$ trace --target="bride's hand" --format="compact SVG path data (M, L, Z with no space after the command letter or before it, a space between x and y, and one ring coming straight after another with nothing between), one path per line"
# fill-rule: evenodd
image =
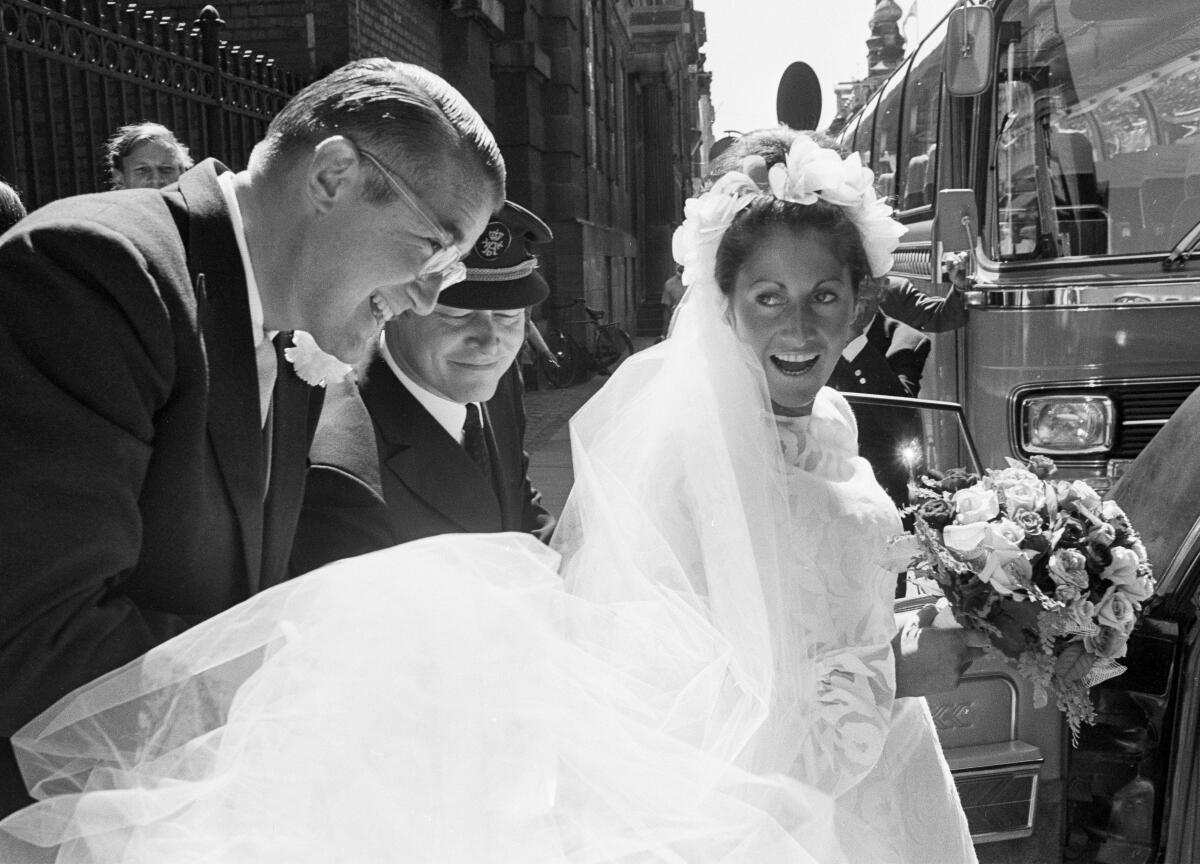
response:
M972 662L983 655L981 640L986 640L986 636L960 628L941 628L931 626L937 613L935 606L931 605L922 608L901 627L892 640L896 670L896 697L924 696L954 690Z

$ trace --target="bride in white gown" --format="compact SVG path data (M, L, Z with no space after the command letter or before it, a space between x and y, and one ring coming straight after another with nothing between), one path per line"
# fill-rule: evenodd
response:
M887 537L900 529L894 509L857 453L855 419L842 397L822 386L847 340L864 278L887 271L900 230L871 190L870 172L794 133L779 133L778 159L752 158L689 205L675 245L688 287L668 340L631 358L571 422L575 484L551 551L525 535L446 535L343 561L262 593L66 697L13 736L14 747L38 803L0 823L0 860L78 862L674 862L904 862L974 862L966 825L923 700L895 698L891 573L881 566Z

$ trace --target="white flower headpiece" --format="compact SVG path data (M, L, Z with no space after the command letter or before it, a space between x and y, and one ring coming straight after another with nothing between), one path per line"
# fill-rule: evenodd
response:
M860 234L872 276L880 277L892 268L892 255L906 229L891 217L892 208L874 194L874 172L862 165L857 152L842 159L836 151L820 146L807 135L799 135L792 144L785 162L772 165L768 172L761 157L753 156L743 161L742 171L726 173L706 193L685 202L685 221L676 231L672 241L675 260L683 266L682 280L685 286L714 273L717 248L724 233L739 212L760 195L768 192L776 198L801 204L811 204L821 200L844 208ZM754 179L765 173L765 184Z

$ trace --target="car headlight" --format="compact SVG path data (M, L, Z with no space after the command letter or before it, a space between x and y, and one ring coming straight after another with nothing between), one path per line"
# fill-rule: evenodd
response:
M1021 445L1026 452L1044 454L1081 454L1103 452L1112 448L1114 433L1114 410L1112 400L1105 396L1060 394L1025 398L1022 406Z

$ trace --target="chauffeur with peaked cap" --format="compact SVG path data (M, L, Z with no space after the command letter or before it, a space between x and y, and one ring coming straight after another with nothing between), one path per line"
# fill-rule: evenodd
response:
M533 212L507 201L466 256L467 279L443 291L432 315L402 314L388 322L380 336L379 349L356 388L352 383L330 390L313 446L305 499L292 560L293 572L305 572L330 561L437 534L467 532L528 531L547 541L555 523L527 476L528 459L523 442L525 423L522 386L515 360L523 342L526 309L546 299L550 289L538 271L531 245L551 241L551 230Z

